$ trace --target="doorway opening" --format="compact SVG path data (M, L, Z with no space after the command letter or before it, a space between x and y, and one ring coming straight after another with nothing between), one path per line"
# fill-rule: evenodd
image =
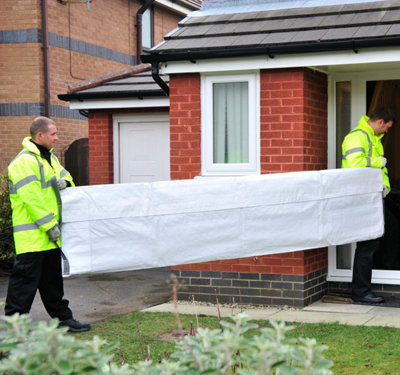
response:
M370 116L374 110L379 107L384 107L389 108L394 112L397 122L382 139L389 174L389 178L391 185L391 191L385 199L384 203L385 215L385 236L382 238L380 247L374 256L373 268L379 270L400 270L400 146L399 142L400 136L400 129L398 124L400 120L400 108L398 104L400 101L400 80L366 81L366 102L367 114Z

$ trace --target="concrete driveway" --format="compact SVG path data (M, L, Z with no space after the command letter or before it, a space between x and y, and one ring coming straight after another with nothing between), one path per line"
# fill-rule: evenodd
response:
M64 279L64 295L70 302L70 306L76 319L91 323L97 322L111 317L125 314L135 310L140 310L158 304L167 302L172 294L172 289L168 282L171 274L169 267L124 272L75 276ZM30 314L33 321L50 319L41 302L38 292ZM6 297L8 281L8 277L0 277L0 302L4 302ZM4 314L4 304L0 305L0 316Z

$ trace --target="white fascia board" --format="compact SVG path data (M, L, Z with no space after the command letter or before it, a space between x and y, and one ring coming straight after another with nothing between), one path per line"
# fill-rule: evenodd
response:
M183 15L187 15L192 12L192 10L177 4L169 0L156 0L155 3L159 5L163 6L178 13Z
M110 99L90 99L81 101L75 100L71 100L70 105L70 109L82 110L99 109L131 108L138 108L161 107L169 107L169 98L165 97L166 98L160 98L142 99L132 98Z
M161 72L164 74L189 73L196 73L237 71L244 71L262 69L269 69L299 67L322 67L321 71L332 66L390 62L400 62L400 48L395 48L390 48L368 49L361 50L356 53L352 51L339 51L301 54L277 55L272 58L266 56L254 56L239 58L226 58L203 60L199 59L194 62L184 61L169 61L161 65Z

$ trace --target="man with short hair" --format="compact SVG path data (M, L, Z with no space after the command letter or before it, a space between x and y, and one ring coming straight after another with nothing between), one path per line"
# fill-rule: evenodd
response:
M72 177L68 171L64 169L52 151L55 143L58 139L56 125L54 121L46 117L37 117L32 122L30 128L31 137L26 137L22 143L23 149L14 159L8 167L13 228L16 256L12 273L10 277L4 314L9 315L16 313L24 314L29 313L37 290L49 315L60 320L59 326L67 326L70 332L81 332L90 330L90 325L86 323L81 323L73 318L72 312L68 306L69 301L63 298L64 294L61 261L61 242L59 222L60 214L55 188L61 190L69 186L75 186ZM56 177L56 186L52 186L51 179Z
M381 139L394 123L395 119L393 112L389 109L381 108L377 108L372 114L370 118L367 116L362 116L357 127L352 130L345 138L342 144L342 168L350 168L365 167L378 168L382 170L383 199L390 191L390 185L383 146L381 142ZM373 293L371 287L371 283L373 260L374 252L379 248L380 238L370 240L357 242L353 267L352 290L352 296L354 301L368 303L380 303L384 302L384 298Z

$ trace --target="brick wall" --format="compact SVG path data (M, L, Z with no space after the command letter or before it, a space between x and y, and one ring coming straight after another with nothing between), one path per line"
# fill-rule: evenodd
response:
M176 74L170 81L170 136L171 142L170 146L171 166L171 179L191 179L201 174L201 129L200 88L200 74Z
M136 40L135 15L140 6L139 0L97 0L92 2L88 11L85 3L72 3L64 5L56 0L48 0L49 55L50 73L51 115L57 124L60 139L54 151L63 161L63 153L74 140L88 136L87 120L76 111L69 111L67 102L58 100L57 95L67 93L69 85L88 79L123 69L135 63L136 55ZM41 0L1 0L0 31L5 33L0 48L2 67L0 71L0 173L21 148L22 138L29 135L29 126L33 118L44 113L44 96L42 42ZM183 16L157 6L154 10L154 43L159 43L168 32L175 28Z
M90 112L89 117L89 180L90 184L113 184L113 129L112 114L106 111L100 111L98 112Z
M263 70L260 74L260 95L261 169L262 173L269 173L325 169L327 165L327 79L325 75L308 69L282 69L278 70ZM303 306L320 298L326 292L327 248L281 254L193 264L171 267L185 285L179 292L179 298L184 299L194 295L196 300L230 302L239 300L243 303ZM170 77L171 179L192 178L201 174L200 76L196 74L180 74Z
M203 271L173 270L180 284L178 291L178 298L181 300L190 300L193 296L196 301L216 303L235 304L270 305L283 305L297 307L303 307L322 298L326 291L326 280L327 268L304 275L294 275L259 273L233 272Z
M261 173L267 173L312 170L318 170L327 168L327 79L324 74L307 69L280 69L261 71L260 83L261 95L260 127L261 135Z

